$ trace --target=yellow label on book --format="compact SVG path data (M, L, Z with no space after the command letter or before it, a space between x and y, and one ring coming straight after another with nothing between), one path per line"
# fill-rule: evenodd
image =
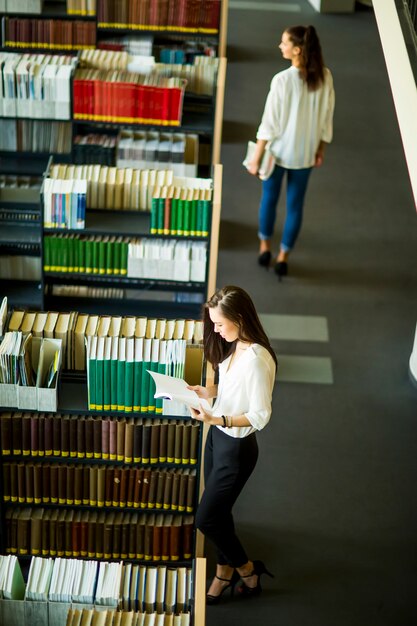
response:
M181 464L181 458L179 458L175 457L174 462L176 464Z
M186 508L186 512L191 513L193 512L193 507L191 507L187 506Z
M18 498L17 500L17 496L11 496L11 502L17 502Z
M104 558L106 559L110 559L111 557L111 553L104 553Z
M2 451L2 455L7 456L11 455L10 454L10 450L8 449L3 449Z
M34 498L34 503L36 504L40 504L42 502L42 498Z
M101 453L94 452L94 458L96 459L100 459L102 455L101 454Z
M14 455L20 455L21 453L21 449L14 449L13 452Z
M73 499L67 499L66 502L66 504L71 505L73 505L74 502Z
M51 456L52 454L52 449L49 449L45 451L45 456Z
M174 461L174 457L167 457L167 462L169 463L173 463Z
M29 453L32 451L28 450L23 450L23 456L27 456L31 454Z
M84 457L85 459L85 455L84 452L77 452L77 458L83 459Z
M51 499L47 496L43 496L42 498L42 502L48 504L50 500Z
M81 551L80 554L81 557L86 557L87 555L87 551Z
M71 557L72 555L72 551L65 551L65 556L67 557Z
M127 507L133 507L133 502L129 501L127 503Z
M163 506L164 510L169 510L170 507L169 504L164 504Z
M73 557L79 557L80 554L79 551L73 551Z
M89 505L89 500L87 499L83 499L83 505Z
M77 456L77 452L75 451L71 451L70 456L71 458L75 458Z
M59 450L54 450L53 453L54 456L59 456L61 455L61 451Z
M77 506L81 505L82 501L77 499L78 500L74 500L74 504Z
M159 460L160 463L165 463L167 459L165 458L167 457L161 457L160 455Z
M58 499L54 497L51 497L51 503L54 504L58 502Z
M103 404L103 407L104 411L109 411L110 409L110 405L105 404L104 406Z
M93 453L91 452L87 452L86 454L86 458L88 459L92 459L93 457Z
M56 556L57 553L56 550L52 550L51 548L50 553L51 556Z
M59 504L66 504L66 499L62 498L59 498Z
M179 512L184 512L185 510L185 506L179 506L178 509Z
M104 503L105 505L104 501L101 501L97 500L97 506L100 507L104 507Z
M168 561L169 559L169 557L164 555L163 555L161 560L164 561Z
M96 553L96 558L100 559L103 558L103 553L99 552Z

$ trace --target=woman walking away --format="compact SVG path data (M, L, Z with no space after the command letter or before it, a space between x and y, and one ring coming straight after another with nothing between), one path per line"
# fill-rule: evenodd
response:
M312 168L321 166L324 159L325 145L331 142L333 130L334 94L332 74L324 65L319 40L314 26L293 26L284 30L279 47L284 59L291 61L291 67L275 75L272 80L261 123L258 129L256 149L247 170L253 175L257 175L266 144L270 142L270 150L276 161L275 169L270 177L262 182L262 194L259 212L259 233L260 244L258 261L261 266L268 267L271 259L271 238L273 234L277 208L282 182L285 175L287 179L286 216L280 248L275 264L275 271L280 279L288 273L288 257L296 242L302 223L304 199Z
M204 467L205 489L196 514L196 525L215 546L217 551L217 569L207 594L207 604L216 604L225 590L230 588L232 593L237 582L241 579L239 590L242 595L251 596L261 593L261 577L264 573L271 576L262 561L250 560L235 531L232 510L234 504L255 467L258 455L256 431L264 428L270 419L272 396L276 372L277 361L250 297L243 289L233 286L227 286L216 293L204 306L204 352L207 359L218 373L219 384L208 387L192 386L200 398L216 398L210 415L202 409L191 412L194 418L210 425L205 448Z

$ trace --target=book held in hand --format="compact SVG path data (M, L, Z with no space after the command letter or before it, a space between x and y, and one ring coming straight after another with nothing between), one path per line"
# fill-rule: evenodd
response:
M268 143L265 148L260 166L258 171L258 175L261 180L267 180L272 174L274 170L276 163L274 157L270 151L269 152ZM254 152L255 154L256 143L252 141L248 141L247 151L243 164L247 169L253 158Z
M207 413L211 413L211 408L207 400L198 397L196 392L188 388L187 383L182 379L147 370L154 380L156 387L154 398L165 398L186 404L189 407L198 410L201 405Z

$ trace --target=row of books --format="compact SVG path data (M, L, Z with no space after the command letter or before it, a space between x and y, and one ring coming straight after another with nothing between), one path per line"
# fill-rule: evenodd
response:
M195 236L208 237L210 228L211 208L211 190L186 189L173 186L167 187L156 187L152 201L150 229L151 234L183 236Z
M67 13L70 15L92 16L96 15L96 0L66 0L67 8Z
M46 293L53 296L69 298L89 298L112 299L110 300L128 298L132 291L125 289L110 288L102 287L92 287L76 285L48 285L46 288Z
M115 136L92 133L85 135L76 135L73 142L73 159L75 164L99 164L109 166L116 166L116 144L117 140Z
M127 271L129 238L114 236L99 236L81 237L77 235L60 234L44 236L44 272L56 272L81 273L102 275L127 276Z
M86 48L96 48L96 23L77 20L43 19L12 17L2 17L2 32L3 46L11 48L34 48L54 50L80 50Z
M4 117L17 117L58 119L67 120L71 118L71 80L74 68L77 61L75 57L62 55L24 54L2 52L0 56L1 85L0 90L0 115Z
M98 209L151 211L152 201L155 189L171 186L188 189L207 190L211 192L206 199L211 201L213 185L212 178L184 177L175 175L172 169L157 170L153 169L142 169L118 167L110 167L98 164L94 165L56 164L51 167L50 178L63 180L68 179L79 179L87 181L87 208ZM44 209L48 212L48 206Z
M88 410L146 413L167 414L164 410L162 398L155 399L155 384L148 371L183 377L186 353L186 340L168 340L118 337L100 337L94 336L87 338L86 356L87 360Z
M202 55L212 57L216 57L216 50L212 42L198 40L196 41L191 40L183 42L176 42L170 45L166 43L162 45L154 45L154 54L158 62L172 64L170 63L181 64L193 64L196 57Z
M206 278L207 254L207 243L191 241L148 239L144 238L129 242L127 264L127 277L151 280L166 280L170 281L203 283Z
M61 180L57 179L45 178L43 189L44 213L44 227L49 228L85 229L87 181L78 179L69 179Z
M140 34L142 35L114 37L106 37L106 39L99 41L97 45L97 48L105 50L120 51L124 51L131 55L138 56L152 56L153 44L154 37L151 35Z
M5 333L0 345L0 383L16 385L45 387L49 388L55 385L60 362L60 354L61 344L60 340L54 340L43 338L36 338L33 343L31 334L24 336L22 332L16 331L10 331Z
M26 281L38 281L41 277L41 261L40 257L36 257L31 254L25 254L25 249L29 246L20 245L19 247L23 254L1 254L0 271L0 279ZM39 255L39 248L37 252Z
M87 337L115 337L138 338L167 340L172 339L184 339L188 344L193 342L197 345L201 343L203 334L203 323L199 320L170 319L127 316L128 317L79 313L75 311L58 313L54 311L44 312L33 312L16 309L11 313L8 325L8 331L20 331L25 335L31 332L34 337L44 337L62 339L62 363L64 369L86 370L85 341Z
M169 132L147 131L132 131L124 130L119 133L117 140L117 167L144 169L150 167L157 170L164 170L168 167L172 170L175 176L183 176L196 177L199 158L199 135Z
M66 122L48 122L32 120L8 120L2 119L0 122L0 150L16 152L41 152L62 154L71 152L72 138L72 128L70 123Z
M155 73L147 76L131 72L108 70L80 69L75 72L73 84L73 117L77 120L98 121L103 122L137 124L149 124L167 126L181 126L185 83L184 79L173 77L168 78Z
M107 626L190 626L191 622L191 613L185 612L176 614L172 613L159 613L155 612L151 613L147 612L146 613L131 611L115 611L111 609L85 609L71 608L68 612L66 626Z
M194 57L192 64L188 63L181 64L177 63L159 63L155 65L155 71L165 75L174 76L182 79L186 81L186 91L198 95L211 96L214 94L219 64L218 58L203 55L199 55Z
M98 0L97 9L97 19L100 27L107 27L122 26L148 30L170 30L187 32L218 33L220 17L221 0L142 0L138 2L131 0L125 0L115 3L110 0Z
M196 465L198 456L199 423L195 422L170 419L115 418L78 415L66 415L48 413L4 412L0 416L1 453L3 457L15 456L63 459L89 459L117 462L154 465L158 463L187 464Z
M196 472L187 468L175 468L156 470L148 468L125 468L116 466L44 464L3 463L3 501L7 503L32 504L54 504L74 506L107 507L147 509L192 513L194 508L194 497L196 482Z
M125 559L151 561L182 561L191 559L193 549L193 525L194 519L192 515L153 513L143 513L116 511L47 508L19 507L8 507L5 514L6 528L6 553L10 554L39 556L80 557L103 559Z

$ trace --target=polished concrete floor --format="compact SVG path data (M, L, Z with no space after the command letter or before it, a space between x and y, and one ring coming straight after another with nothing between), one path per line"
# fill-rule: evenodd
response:
M264 593L253 601L227 597L219 606L207 608L207 625L352 626L410 626L417 623L416 588L417 503L414 490L417 476L417 392L409 380L408 365L417 319L417 220L381 46L372 9L361 8L349 15L318 15L306 0L287 2L239 2L230 0L227 80L222 155L224 174L218 285L237 284L251 292L281 363L274 395L272 422L259 436L260 455L259 464L235 507L236 525L251 558L264 559L276 578L263 581ZM302 233L290 260L290 275L279 284L273 273L257 266L257 213L260 191L259 182L245 173L242 164L247 140L254 139L272 75L286 66L276 46L286 25L313 23L321 38L325 60L333 73L336 92L334 141L327 151L325 164L311 178ZM281 199L274 247L277 251L286 205ZM214 571L213 554L208 544L208 578Z

